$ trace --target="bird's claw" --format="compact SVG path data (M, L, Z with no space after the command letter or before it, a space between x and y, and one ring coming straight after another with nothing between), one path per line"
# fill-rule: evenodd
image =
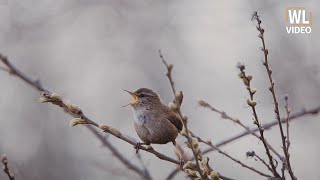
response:
M148 143L141 143L139 142L135 144L134 147L136 149L136 153L138 153L139 149L141 149L141 146L144 145L148 145L148 146L144 148L147 150L153 150L152 146Z
M184 167L185 162L183 158L180 158L179 165L181 169L182 171L183 169L183 165Z
M142 143L138 142L139 143L136 143L134 147L136 150L136 154L138 154L138 152L141 147Z

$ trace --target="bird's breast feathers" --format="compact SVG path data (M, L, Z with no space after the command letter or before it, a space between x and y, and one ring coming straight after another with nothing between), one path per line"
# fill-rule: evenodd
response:
M146 123L147 119L147 117L146 113L145 113L142 111L136 111L138 110L134 111L134 119L136 124L141 126Z

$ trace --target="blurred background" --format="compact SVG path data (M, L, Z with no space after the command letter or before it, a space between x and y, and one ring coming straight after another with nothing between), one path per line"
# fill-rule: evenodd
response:
M173 76L177 89L183 91L185 97L182 110L189 118L189 128L204 139L217 142L244 131L239 126L222 119L219 115L197 106L197 101L202 98L218 109L240 119L247 125L254 127L251 117L251 112L246 103L247 91L238 76L237 62L246 63L248 73L253 75L253 86L257 88L258 113L261 120L265 123L275 120L271 95L268 89L268 79L261 63L262 55L258 33L250 17L253 11L258 11L262 20L262 25L266 30L265 36L282 115L284 117L284 96L289 94L289 104L293 112L318 106L320 102L319 23L316 8L320 5L318 1L305 1L301 0L289 1L219 1L215 0L187 1L71 0L67 1L59 0L0 0L0 52L8 56L12 63L32 78L40 80L43 86L80 106L86 114L97 122L112 125L128 135L138 140L133 125L133 115L129 107L123 108L131 99L122 89L135 90L141 87L148 87L159 93L164 103L168 104L173 98L170 87L165 75L165 69L157 53L160 48L168 62L174 64ZM80 126L69 128L69 122L72 118L59 108L49 104L38 103L39 93L20 80L1 71L0 76L0 154L6 153L12 170L16 175L16 179L50 180L61 179L76 179L80 180L93 179L139 179L140 177L128 170L85 128ZM320 180L318 168L320 164L320 125L319 116L301 118L291 124L291 162L298 179ZM304 7L313 13L313 25L311 34L286 34L285 9L293 6ZM253 150L262 157L266 158L262 143L254 137L249 136L223 147L226 152L246 163L266 172L265 167L252 159L246 159L245 152ZM212 167L221 174L238 179L265 179L213 151L208 155ZM158 159L153 155L140 151L141 156L155 179L163 179L176 167L172 164ZM133 146L110 136L110 140L127 159L139 165ZM268 141L281 152L279 129L275 127L265 133ZM175 158L172 144L154 146L157 150ZM185 174L179 174L175 179L185 179ZM183 144L186 139L179 137L179 143ZM0 179L7 179L2 171Z

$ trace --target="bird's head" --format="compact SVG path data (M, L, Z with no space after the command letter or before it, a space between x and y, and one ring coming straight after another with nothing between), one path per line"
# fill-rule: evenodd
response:
M127 90L123 90L129 93L133 98L133 100L132 102L127 105L129 105L135 108L135 107L139 107L148 106L152 104L159 103L160 101L159 95L155 93L155 92L150 89L146 88L141 88L133 92Z

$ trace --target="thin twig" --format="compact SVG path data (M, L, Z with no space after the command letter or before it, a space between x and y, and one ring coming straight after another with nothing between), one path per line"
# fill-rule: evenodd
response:
M289 126L289 119L291 111L290 111L288 103L288 96L285 96L285 105L286 115L285 119L286 123L286 128L287 134L286 139L287 145L286 149L289 156L290 156L289 153L290 141Z
M286 123L286 152L289 159L290 157L289 151L290 143L289 126L289 121L290 111L288 103L288 96L285 96L285 105L286 115L285 119ZM285 174L284 172L287 167L288 169L287 161L286 161L282 163L282 174L283 178L285 178Z
M90 126L86 126L93 135L106 147L118 158L120 162L121 162L128 168L144 178L148 177L147 176L146 174L135 165L133 164L123 157L121 158L120 152L116 149L110 146L111 144L108 140L104 138L99 134L97 130ZM35 81L30 78L24 74L13 65L8 59L8 58L0 53L0 59L8 69L9 74L17 77L21 79L32 87L36 89L41 92L43 91L48 92L50 92L44 88L39 81ZM68 111L65 111L68 113L73 116L75 116L73 114Z
M258 37L260 38L262 43L262 47L261 50L263 51L264 57L263 65L265 66L267 73L269 79L270 85L269 89L272 95L274 106L274 111L276 115L276 119L278 120L278 124L280 131L282 142L283 150L286 160L287 167L292 180L293 180L297 179L294 174L291 167L290 158L288 154L287 148L286 145L286 138L284 134L283 129L281 122L281 118L279 108L278 102L277 100L274 86L275 86L272 76L272 72L269 66L268 57L269 52L265 44L264 34L265 30L261 27L261 21L257 13L258 12L254 12L252 19L257 21L257 29L260 33Z
M240 71L239 77L243 80L244 84L245 85L250 97L249 98L247 101L247 103L251 108L253 113L254 119L253 118L255 126L256 125L259 130L260 135L260 139L262 142L266 151L266 153L269 159L269 164L270 164L273 171L273 175L277 178L281 178L281 177L277 171L276 168L275 163L274 165L272 154L271 156L270 151L265 139L264 134L264 130L261 125L260 121L258 117L257 112L255 107L257 103L256 103L254 99L254 95L256 91L252 89L251 84L252 76L248 75L246 75L245 70L245 66L241 64L239 64L238 67Z
M34 88L35 88L39 91L45 91L45 90L42 86L38 80L33 80L24 74L20 71L14 66L11 64L7 57L0 53L0 60L6 65L9 70L9 74L13 75L18 77Z
M198 104L203 107L208 108L212 111L217 113L221 115L221 118L229 120L234 123L237 124L242 127L248 132L252 135L259 139L260 141L260 139L259 135L254 132L247 126L242 123L239 119L229 116L226 112L222 111L219 110L215 108L208 103L202 100L198 101ZM281 160L283 159L283 158L266 140L266 143L270 150Z
M253 167L251 167L245 164L239 160L233 157L227 153L223 151L217 147L215 146L210 142L206 141L199 137L194 135L192 132L190 132L193 136L197 138L199 142L201 142L213 148L221 154L227 157L233 161L250 170L262 176L270 178L273 177L269 175L262 172L258 170Z
M198 159L194 148L192 144L192 142L187 125L187 120L182 115L180 107L181 107L181 102L178 101L176 97L176 91L172 77L172 72L173 66L172 64L168 64L164 58L161 52L161 50L159 50L159 55L161 59L167 70L166 75L169 80L172 91L175 98L175 100L174 100L177 106L177 111L181 119L183 124L186 131L185 136L187 138L188 142L190 145L190 149L192 150L194 158L195 161L197 166L197 170L199 173L202 180L206 179L205 178L202 173Z
M11 174L8 166L8 160L5 154L1 156L1 160L3 164L3 169L4 173L8 176L9 180L14 180L15 178L13 174Z
M270 166L268 165L266 161L259 156L253 151L250 151L246 153L247 158L248 157L255 158L256 162L258 160L267 167L268 170L272 172L272 170Z

